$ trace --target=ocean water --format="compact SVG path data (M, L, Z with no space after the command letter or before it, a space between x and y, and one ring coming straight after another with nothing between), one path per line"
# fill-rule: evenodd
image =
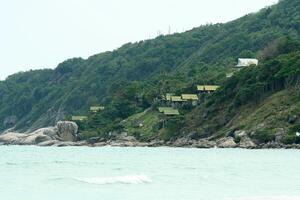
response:
M230 149L194 149L172 148L120 148L106 147L100 148L78 147L55 148L51 147L15 146L0 146L0 199L7 200L92 200L96 199L103 200L300 200L300 150L252 150Z

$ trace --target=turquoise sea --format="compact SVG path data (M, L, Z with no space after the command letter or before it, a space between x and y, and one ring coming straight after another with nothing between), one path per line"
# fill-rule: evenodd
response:
M78 147L68 147L64 148L24 146L0 146L0 199L7 200L92 200L96 199L103 200L300 200L300 150L252 150L230 149L204 149L164 148L120 148L106 147L100 148Z

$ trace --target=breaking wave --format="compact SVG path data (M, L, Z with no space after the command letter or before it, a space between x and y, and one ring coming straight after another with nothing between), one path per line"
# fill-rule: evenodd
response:
M84 178L76 178L75 180L86 183L91 184L101 185L112 184L117 184L115 183L124 184L137 184L150 183L151 181L151 180L148 176L144 175L129 175L127 176L106 177L102 177Z

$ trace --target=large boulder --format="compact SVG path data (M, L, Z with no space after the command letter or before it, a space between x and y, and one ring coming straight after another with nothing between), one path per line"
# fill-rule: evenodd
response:
M78 127L76 123L68 121L59 121L56 126L57 128L57 134L62 141L67 141L74 142L78 140L78 136L80 136L76 133L78 133Z
M250 138L245 136L246 137L242 137L240 141L239 146L241 148L245 148L250 149L257 148L257 146Z
M55 139L57 138L57 131L55 127L50 127L46 128L42 128L35 131L31 133L25 135L27 136L25 137L21 140L20 144L25 145L35 145L40 143L43 142Z
M234 138L230 137L225 137L227 138L223 138L217 141L217 146L220 148L236 148L237 146L236 141L235 143Z
M0 142L4 144L21 145L33 145L50 140L58 138L57 137L56 130L54 127L50 127L48 128L43 128L35 131L31 133L25 134L18 133L12 132L5 133L1 135L0 136Z
M48 146L55 145L57 142L73 142L77 141L78 136L77 134L78 130L78 126L74 122L63 121L59 122L58 122L56 127L41 128L31 133L23 134L18 133L10 132L0 135L0 143L4 144L21 145L38 145L42 142L41 146Z

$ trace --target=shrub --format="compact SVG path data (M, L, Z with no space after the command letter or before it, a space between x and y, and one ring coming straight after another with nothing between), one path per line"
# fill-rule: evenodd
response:
M267 143L275 140L275 136L271 131L263 130L259 130L261 131L256 131L252 136L252 138L257 140L261 143Z
M180 131L181 127L182 128L184 121L184 117L182 116L174 116L176 117L172 117L167 120L166 120L164 129L163 130L161 135L161 139L165 140L166 141L170 140L170 139L175 137L179 135Z
M82 141L83 140L84 140L94 137L99 137L99 133L98 135L97 131L84 131L80 133Z
M300 144L300 137L296 135L296 132L300 132L300 124L296 125L295 125L291 127L290 126L289 132L283 139L283 143L286 144Z
M296 135L294 132L293 134L289 134L284 137L282 142L285 144L300 144L300 137L296 136Z
M289 133L294 133L295 135L296 132L300 132L300 124L296 124L298 125L295 125L291 127L290 126Z

